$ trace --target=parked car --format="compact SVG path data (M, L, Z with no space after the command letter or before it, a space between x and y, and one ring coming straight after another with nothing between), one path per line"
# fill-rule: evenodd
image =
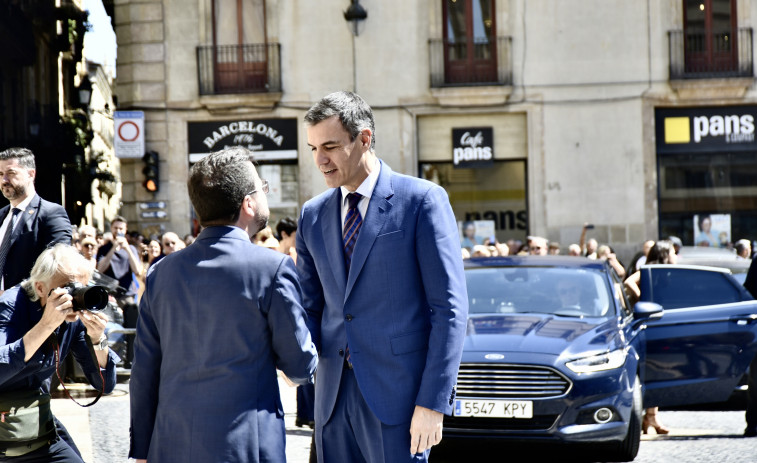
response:
M632 461L638 453L643 406L680 405L712 401L728 396L757 350L757 323L750 321L749 314L757 314L757 305L726 270L686 267L697 281L716 280L731 289L723 304L708 307L686 308L663 298L660 306L656 297L667 293L658 287L665 279L655 266L643 267L642 292L647 297L632 307L621 282L605 261L573 257L547 256L517 256L465 260L469 303L469 318L453 413L444 423L445 438L488 438L592 444L603 460ZM662 272L677 270L678 266L665 266ZM705 394L695 394L697 383ZM675 279L676 273L664 273Z
M677 262L679 264L710 266L729 269L739 283L743 284L752 259L743 259L738 257L733 249L692 246L682 246L679 251Z

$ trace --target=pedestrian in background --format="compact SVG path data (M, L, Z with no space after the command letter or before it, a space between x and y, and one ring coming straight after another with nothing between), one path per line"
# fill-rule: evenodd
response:
M209 155L192 166L188 183L189 198L204 229L191 246L165 257L148 272L145 292L141 300L134 359L130 382L131 408L131 457L139 461L196 463L231 462L285 462L285 429L276 369L281 370L291 381L302 384L310 381L319 361L306 324L295 266L291 258L251 243L250 238L266 225L269 215L266 184L260 179L251 161L251 152L241 147L233 147Z
M468 303L457 223L445 190L432 182L395 173L374 154L375 133L373 111L361 97L351 92L336 92L325 97L309 109L305 117L308 145L329 189L303 205L297 231L297 264L312 335L322 357L316 381L316 445L319 463L362 462L394 462L427 461L430 448L441 441L443 415L451 413L467 320Z
M70 244L72 240L72 226L65 210L62 206L42 199L36 192L34 183L36 176L36 167L34 155L31 151L25 148L14 147L0 152L0 187L4 197L11 203L0 210L0 293L18 284L28 276L37 257L48 247L58 243Z
M661 240L654 243L647 255L646 260L646 264L650 265L655 264L676 264L676 252L673 243L667 240ZM656 418L659 407L651 407L646 409L642 422L642 430L645 435L651 426L655 430L657 434L669 434L669 429L658 422ZM640 281L640 272L636 271L624 281L629 297L634 304L639 301L641 296Z

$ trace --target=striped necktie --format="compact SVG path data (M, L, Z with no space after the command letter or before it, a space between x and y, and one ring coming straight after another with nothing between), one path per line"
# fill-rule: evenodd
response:
M345 220L343 231L343 244L345 263L345 267L349 273L350 266L355 244L362 224L362 220L357 204L363 196L357 193L351 193L346 196L349 204L348 211Z
M22 211L17 208L11 208L12 214L10 219L1 245L0 246L0 278L2 277L2 273L4 269L6 259L11 246L11 239L17 215Z

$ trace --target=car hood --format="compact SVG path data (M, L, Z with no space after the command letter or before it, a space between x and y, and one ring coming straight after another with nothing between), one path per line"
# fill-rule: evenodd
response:
M622 343L622 333L614 320L605 318L584 319L560 317L549 314L489 314L485 315L471 315L468 320L464 352L511 352L553 354L558 356L591 351L607 351Z

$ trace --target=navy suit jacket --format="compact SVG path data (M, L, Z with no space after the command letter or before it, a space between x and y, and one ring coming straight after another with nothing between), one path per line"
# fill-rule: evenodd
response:
M45 200L36 194L25 210L20 213L19 221L13 231L11 247L9 251L3 273L5 289L9 289L29 277L32 268L38 256L48 247L58 243L71 244L71 224L65 209L60 205ZM0 210L0 223L6 218L10 210L10 204Z
M318 423L325 423L331 415L336 400L344 362L344 351L348 345L356 378L362 394L374 414L386 425L409 423L416 405L450 414L466 328L468 302L457 225L445 190L428 181L395 173L382 161L379 177L371 197L355 247L348 277L343 259L340 188L331 189L304 204L297 230L297 266L303 288L303 299L314 341L319 349L320 361L316 382L315 418Z
M251 243L246 233L238 227L216 226L205 229L193 244L164 258L152 267L146 279L146 289L141 299L130 384L132 445L130 456L156 462L285 462L285 430L276 369L280 369L295 383L308 383L319 361L305 321L305 313L301 305L301 292L293 261L289 256Z

